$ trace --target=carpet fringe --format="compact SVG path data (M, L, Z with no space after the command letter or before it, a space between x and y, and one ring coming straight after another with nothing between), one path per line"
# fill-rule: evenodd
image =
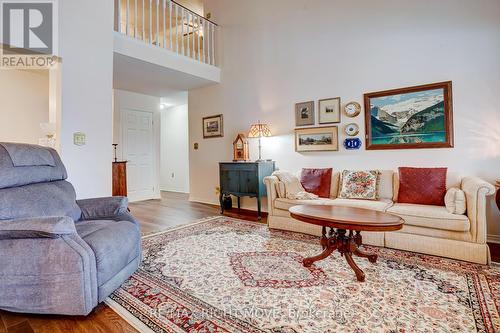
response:
M203 218L186 223L179 226L175 226L161 230L162 231L157 231L143 235L141 238L144 239L159 235L168 232L180 229L187 227L205 222L219 218L223 217L225 216L212 216Z
M107 297L104 302L108 306L117 314L128 323L137 330L142 333L155 333L154 331L128 311L123 307L111 299L112 298Z

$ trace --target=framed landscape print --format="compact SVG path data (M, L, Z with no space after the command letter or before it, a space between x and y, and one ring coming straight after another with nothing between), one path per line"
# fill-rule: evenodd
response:
M296 103L295 106L295 112L296 126L302 126L313 125L315 124L314 109L314 104L313 100L308 102Z
M295 143L297 152L320 151L338 151L338 126L331 126L329 127L320 127L300 129L295 129Z
M202 122L203 124L203 138L223 137L223 116L221 113L220 115L216 115L207 117L204 117Z
M340 97L335 97L337 98L323 99L319 100L318 104L319 114L319 124L339 123L341 121L340 110L341 101L340 103Z
M444 82L371 93L364 94L365 112L366 140L367 150L390 149L435 148L448 148L453 147L452 91L452 81Z

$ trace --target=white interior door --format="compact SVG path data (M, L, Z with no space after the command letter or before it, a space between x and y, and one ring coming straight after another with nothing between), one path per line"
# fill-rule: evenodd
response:
M124 159L128 161L127 166L127 187L129 200L134 201L151 199L155 197L154 178L155 171L154 160L154 146L153 113L142 111L125 109L122 113L122 125L123 155Z

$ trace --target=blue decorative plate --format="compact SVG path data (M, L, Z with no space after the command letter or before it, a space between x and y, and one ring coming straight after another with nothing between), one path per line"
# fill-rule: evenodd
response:
M344 144L345 149L350 150L356 150L361 148L362 144L361 140L358 138L346 138L344 141L343 146Z

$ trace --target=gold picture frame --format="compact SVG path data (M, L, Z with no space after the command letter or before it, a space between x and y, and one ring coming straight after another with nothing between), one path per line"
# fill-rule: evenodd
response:
M295 151L298 152L325 151L338 151L338 126L329 126L327 127L320 127L297 129L295 131Z

